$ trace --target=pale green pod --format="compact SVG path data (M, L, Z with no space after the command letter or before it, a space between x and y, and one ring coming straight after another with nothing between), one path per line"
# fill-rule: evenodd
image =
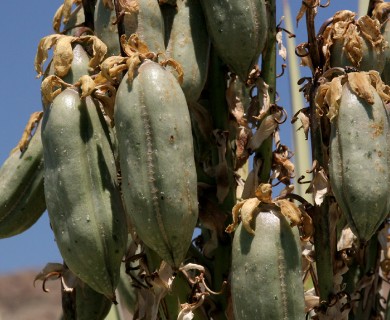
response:
M115 297L114 292L119 281L121 261L127 246L127 222L123 207L117 180L117 173L111 144L106 124L97 102L90 97L81 100L78 92L72 89L66 89L56 97L50 107L45 111L42 129L42 139L44 152L45 172L45 196L51 224L60 252L70 270L93 289L114 301Z
M116 125L122 174L122 190L126 209L135 231L145 244L156 252L161 258L174 267L178 267L183 261L190 245L194 228L198 218L197 195L197 181L194 157L190 118L184 94L175 77L157 63L147 60L139 68L138 72L131 85L125 76L118 89L114 116Z
M390 118L385 106L378 94L373 87L374 104L370 105L367 101L360 98L351 90L350 85L347 83L343 85L339 111L337 116L331 123L330 152L329 173L332 190L341 209L355 235L364 243L371 238L390 211L390 149L389 145L390 137Z
M83 284L76 287L75 297L76 305L76 320L104 320L108 314L110 310L113 302L104 295L94 290L85 283L81 283Z
M177 12L173 19L173 22L166 50L166 56L175 60L181 65L184 73L184 79L181 86L188 102L193 102L197 101L205 85L209 63L210 42L201 5L199 0L177 0Z
M268 21L265 2L264 0L200 0L203 8L211 40L219 56L242 80L246 82L249 73L257 62L261 53L265 47L268 29Z
M272 209L266 211L260 210L252 223L252 227L255 231L255 235L249 234L240 224L235 232L232 247L231 288L234 314L236 320L251 320L258 319L279 320L283 319L294 320L304 319L304 293L301 275L301 255L299 245L299 238L293 231L283 215L278 211Z
M46 209L43 182L44 178L43 151L41 137L41 124L39 124L26 149L23 153L19 150L13 151L0 168L0 238L5 238L17 235L23 232L32 226L40 217Z
M137 34L141 40L145 42L151 52L165 52L164 41L164 24L160 8L157 0L138 0L139 12L126 13L123 18L123 22L126 36L128 37L133 34ZM117 24L112 24L117 20L115 11L108 8L104 5L102 0L97 0L95 10L94 19L95 33L107 46L107 56L113 56L120 55L120 45Z

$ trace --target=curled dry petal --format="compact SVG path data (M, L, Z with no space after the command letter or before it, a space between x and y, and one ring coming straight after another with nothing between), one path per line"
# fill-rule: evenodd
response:
M114 78L120 73L127 68L126 62L128 58L119 56L112 56L107 58L101 63L100 67L101 71L101 75L111 82L113 82L113 78Z
M259 211L260 210L258 207L261 202L259 199L255 198L251 198L246 200L241 209L240 212L242 223L242 225L249 234L255 235L255 233L252 227L251 228L251 223L254 217Z
M62 87L68 87L72 85L65 83L62 79L57 76L53 75L49 75L42 81L41 85L41 89L42 97L44 105L47 105L51 103L58 94L62 92Z
M259 115L257 116L253 116L255 119L260 120L269 112L270 106L271 105L270 98L268 90L269 89L269 85L260 77L256 80L256 87L258 91L257 97L258 95L259 111Z
M247 148L252 151L257 150L267 138L271 136L276 128L278 127L278 123L277 121L281 119L283 117L283 113L282 111L278 111L274 114L268 115L268 116L264 118L259 127L249 142Z
M184 72L182 67L180 63L173 59L170 58L165 60L160 63L163 67L169 66L173 68L176 71L177 75L177 79L179 84L181 85L183 84L184 76Z
M81 84L80 85L82 91L81 96L81 98L84 98L92 94L96 87L96 85L93 79L88 75L85 75L81 76L77 84Z
M125 12L130 13L135 13L139 12L139 7L138 0L119 0L119 4L120 6Z
M301 233L301 240L304 241L309 241L312 236L313 236L314 232L314 227L312 219L305 211L300 208L302 216L301 217L302 222L301 223L300 227Z
M271 204L273 203L272 198L272 185L267 183L261 183L257 188L255 192L255 195L261 202Z
M276 39L278 46L279 51L278 52L280 56L281 56L284 61L287 59L287 51L284 45L282 40L283 32L281 29L276 35Z
M381 29L381 27L380 22L376 19L374 19L369 16L366 15L359 18L357 22L360 30L361 35L370 43L375 50L379 53L385 49L386 45L386 43L380 29Z
M232 233L235 229L237 226L239 222L239 217L240 211L244 204L247 200L243 200L239 202L232 208L232 223L226 227L225 231L228 233Z
M57 10L53 18L53 20L52 24L53 28L56 33L59 33L60 31L61 22L63 14L64 4L62 4Z
M312 180L307 190L306 189L306 193L311 193L313 196L314 201L317 206L321 205L323 201L326 194L328 193L329 189L329 181L325 172L323 168L318 168L320 169L315 169L313 173L314 175Z
M372 12L373 17L379 20L380 23L384 23L388 18L388 15L390 11L390 2L377 1L377 3L374 8Z
M126 64L128 69L128 79L127 79L129 83L132 83L136 71L142 62L139 54L135 54L126 60Z
M346 55L350 61L351 61L354 66L359 67L363 56L363 52L362 49L363 45L363 41L359 33L357 26L353 24L350 24L347 29L344 35L343 34L344 44L344 52L346 52Z
M53 64L56 76L63 77L67 75L70 69L73 58L73 52L72 43L75 38L71 36L67 36L63 35L57 40L55 48L53 54Z
M278 200L275 202L277 206L279 206L280 209L282 214L290 221L290 225L293 226L300 225L302 216L300 209L292 202L286 199L280 199L282 200Z
M90 43L92 42L93 55L89 62L89 66L93 71L102 62L107 52L107 46L98 37L94 36L86 35L88 36L82 36L78 38L80 42L87 41L85 42Z
M16 151L19 150L22 152L26 150L28 146L32 132L35 128L42 117L43 116L43 112L41 110L40 112L36 112L32 113L24 130L22 136L17 145L11 152L11 153Z
M34 64L36 72L38 73L37 77L39 77L43 75L43 71L42 66L47 59L48 57L48 50L49 50L54 46L57 41L62 35L57 34L53 34L45 37L41 39L38 45L37 52L35 58Z
M371 81L368 75L368 73L358 72L348 73L348 79L351 90L359 97L366 101L370 104L372 105L374 102L374 94L373 90L374 90L373 86L371 85Z

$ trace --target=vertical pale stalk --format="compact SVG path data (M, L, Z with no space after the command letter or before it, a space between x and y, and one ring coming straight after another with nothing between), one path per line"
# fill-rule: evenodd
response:
M263 79L269 86L268 90L271 104L275 104L276 90L276 0L270 0L267 2L268 16L268 23L269 25L267 37L267 46L262 57L262 70L261 74ZM261 182L268 182L270 176L272 161L272 144L273 140L271 136L263 142L256 156L262 160L262 166L259 178Z
M300 87L297 83L300 78L300 72L298 62L298 58L295 53L295 49L296 45L295 38L288 38L286 41L288 55L287 62L289 74L289 82L291 98L291 103L292 113L295 114L305 105L301 94L299 91ZM293 141L295 153L294 158L295 170L297 178L303 174L308 175L304 172L311 167L311 153L308 142L305 138L304 132L302 129L298 131L297 130L301 125L298 120L291 128L292 130ZM289 3L285 0L283 0L283 8L284 12L286 29L292 32L293 28L292 17ZM303 197L309 202L311 199L310 195L306 194L307 185L298 184L295 179L295 187L296 193Z
M359 0L358 5L358 13L359 17L360 17L366 14L369 6L370 0Z

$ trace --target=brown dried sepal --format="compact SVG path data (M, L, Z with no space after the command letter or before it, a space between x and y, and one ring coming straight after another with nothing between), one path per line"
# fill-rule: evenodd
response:
M43 69L42 67L48 56L48 51L54 46L53 57L53 63L55 74L60 77L64 77L69 72L73 58L73 44L78 43L85 45L92 45L93 55L89 62L89 66L93 71L102 61L107 52L107 46L99 39L95 36L85 36L77 37L55 34L42 38L38 46L34 64L39 77L43 75Z
M388 17L388 15L390 12L390 2L385 2L382 0L377 0L374 8L372 12L372 16L380 21L381 24L387 21Z
M323 41L322 51L325 58L325 63L324 70L330 68L331 53L332 47L336 41L340 41L343 52L354 67L359 68L363 57L363 45L364 41L370 44L375 51L379 54L385 50L386 42L381 33L380 30L381 25L379 19L364 16L355 21L356 13L346 10L336 12L332 19L332 24L326 27L322 35Z
M61 22L61 20L63 24L65 24L69 21L71 14L72 10L72 6L73 4L78 5L80 5L82 1L80 0L64 0L64 2L57 10L53 18L53 20L52 24L53 28L56 33L60 33Z
M378 72L373 70L366 72L353 72L333 78L330 82L325 82L319 87L315 97L315 101L317 112L320 116L326 114L331 121L336 117L337 117L341 99L342 88L347 82L349 85L351 90L360 98L371 104L374 104L374 91L377 92L385 104L390 103L390 87L383 83Z
M22 136L17 145L11 152L12 153L19 150L20 152L24 152L27 148L31 138L33 130L35 129L38 123L41 119L43 115L43 111L38 111L40 112L36 112L32 113L23 132Z
M53 75L49 75L42 81L41 85L41 89L43 104L46 105L50 104L54 99L57 95L61 93L64 87L70 87L71 85L65 82L60 78L57 76Z

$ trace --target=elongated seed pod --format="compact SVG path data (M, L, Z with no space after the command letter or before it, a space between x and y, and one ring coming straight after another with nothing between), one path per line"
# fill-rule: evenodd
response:
M329 172L331 186L337 202L345 215L350 226L353 231L363 243L369 240L378 228L390 211L390 149L389 145L390 137L390 120L389 115L384 104L373 87L374 102L372 105L357 96L351 89L348 82L343 87L338 115L332 123L331 127Z
M24 153L19 150L13 152L6 160L0 169L0 238L7 238L21 233L31 227L40 217L46 209L44 190L44 178L43 151L41 137L41 124L39 124Z
M164 41L164 24L160 8L157 0L138 0L138 11L126 13L123 17L123 23L126 36L128 37L133 34L136 33L142 41L146 43L150 51L155 52L165 52ZM117 20L115 10L108 8L104 5L102 0L97 0L94 17L95 32L98 37L106 44L108 49L107 56L120 55L120 45L117 24L112 24Z
M120 269L120 264L126 248L127 240L127 224L117 183L115 163L105 121L96 102L89 97L81 100L78 92L72 89L66 89L55 98L49 109L45 111L42 132L42 139L44 151L45 171L45 196L52 228L61 254L70 270L97 292L104 294L111 300L115 299L114 291L119 281Z
M209 61L210 42L201 5L199 0L179 0L177 3L177 12L173 19L173 23L166 50L166 56L175 60L181 65L184 73L184 79L181 86L188 102L197 101L204 87L206 80Z
M249 73L258 59L266 43L266 37L268 30L268 23L265 2L264 0L216 0L212 1L206 0L200 0L203 8L209 33L213 44L218 54L221 58L231 69L235 73L245 82Z
M76 287L76 320L104 320L108 314L110 310L112 305L112 301L102 294L94 290L85 283L81 283L83 284Z
M168 263L174 267L178 267L183 260L190 245L192 234L198 217L196 178L190 120L186 101L182 90L175 77L157 63L150 61L145 61L139 68L138 73L130 86L126 76L118 88L114 115L117 131L122 177L122 188L125 206L133 226L142 241Z
M268 211L260 211L252 224L256 235L251 235L240 224L235 232L232 247L232 256L231 283L234 315L236 320L268 319L272 320L291 319L304 319L304 299L303 286L301 278L301 262L298 238L293 232L285 218L279 212L273 209Z

